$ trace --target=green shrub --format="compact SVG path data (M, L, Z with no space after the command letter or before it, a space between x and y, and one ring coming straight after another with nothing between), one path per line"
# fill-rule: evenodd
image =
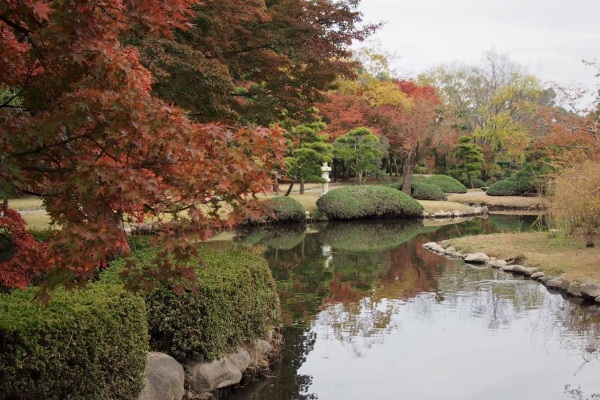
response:
M29 230L29 231L34 238L39 242L47 242L49 241L51 236L54 231L51 229L41 229L43 230L36 229L32 229L34 230Z
M397 181L395 182L384 185L387 187L389 187L398 190L402 190L403 181Z
M418 200L432 200L443 201L447 200L447 196L438 186L430 184L424 183L421 181L412 182L411 189L411 197Z
M525 180L518 180L513 177L498 181L490 185L486 192L488 195L495 196L517 196L530 195L535 193L535 188L532 183Z
M127 400L135 399L142 387L148 344L148 336L144 301L141 297L127 292L119 285L94 284L86 290L69 292L58 289L52 293L51 302L45 307L35 299L36 289L14 290L10 293L0 295L0 399L57 400L61 399L82 400L118 399Z
M235 247L221 252L200 247L198 256L188 261L189 265L195 267L197 275L196 281L197 291L188 290L178 296L171 288L160 287L145 293L151 349L167 353L181 362L192 361L207 361L217 359L236 348L245 341L256 338L262 338L271 327L278 323L280 316L279 302L274 282L267 262L261 257ZM144 249L131 254L143 268L153 268L152 262L158 251L154 249ZM127 260L116 260L101 279L109 281L116 279Z
M406 194L398 190L383 186L352 186L333 190L322 196L317 202L317 207L332 219L356 219L380 217L417 217L421 215L423 208L418 202Z
M487 186L486 182L482 180L477 178L473 178L471 181L471 184L472 182L474 188L479 188Z
M305 211L301 203L295 199L287 196L278 196L266 200L265 203L269 216L266 220L281 222L301 222L305 220Z
M467 189L464 185L457 180L449 176L445 175L432 175L421 182L437 186L445 193L466 193Z

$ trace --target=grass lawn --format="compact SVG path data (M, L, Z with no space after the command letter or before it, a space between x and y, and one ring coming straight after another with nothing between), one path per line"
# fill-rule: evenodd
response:
M571 237L556 236L552 237L549 232L537 232L533 233L518 233L496 234L454 238L447 241L463 253L480 251L492 256L502 259L516 258L515 263L538 268L547 275L556 276L561 275L572 280L589 280L600 283L600 247L586 248L584 239L575 236Z

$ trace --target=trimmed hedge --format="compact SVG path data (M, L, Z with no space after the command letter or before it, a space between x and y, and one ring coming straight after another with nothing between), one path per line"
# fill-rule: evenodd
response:
M421 181L423 183L434 185L439 187L445 193L467 193L467 188L460 182L454 178L446 175L433 175L428 177Z
M411 197L418 200L429 200L446 201L448 196L442 191L442 189L435 185L425 183L421 181L414 181L411 186Z
M352 186L335 189L322 196L317 202L317 207L326 214L331 219L356 219L384 217L418 217L422 215L423 207L418 202L406 194L398 190L384 186Z
M268 221L285 222L301 222L305 220L305 211L301 203L295 199L287 196L278 196L266 200L265 203L268 213L270 214L267 218Z
M119 285L92 284L87 290L67 292L61 289L54 290L49 305L44 306L35 299L37 289L15 290L8 294L0 294L0 399L55 400L64 399L77 400L136 399L142 387L148 347L148 338L145 305L141 297L127 292Z
M535 194L535 188L532 183L522 180L520 181L513 178L510 178L498 181L490 185L486 192L486 194L493 196L517 196L530 195Z
M171 288L160 287L145 293L151 349L167 353L182 363L189 361L208 361L217 359L234 350L245 341L257 338L263 338L269 329L280 322L280 307L275 284L268 265L265 259L238 248L232 248L225 251L216 251L201 247L197 257L187 262L196 269L196 293L189 290L180 295L175 294ZM154 249L142 249L132 255L140 266L152 269L152 262L158 250ZM114 261L110 269L103 275L102 280L116 280L126 261L126 259Z

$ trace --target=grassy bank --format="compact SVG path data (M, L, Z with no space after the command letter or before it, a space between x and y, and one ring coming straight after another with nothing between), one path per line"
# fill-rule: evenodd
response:
M49 227L51 220L43 208L41 199L37 198L23 198L19 199L10 200L10 207L21 212L28 225L29 229L41 230ZM316 203L320 196L321 188L321 184L307 184L305 193L299 194L299 185L297 184L290 196L300 202L306 211L313 213L318 209ZM417 200L424 208L425 212L431 214L441 211L445 212L450 211L459 211L464 213L468 213L472 211L471 207L462 202L456 201L435 201ZM339 187L346 186L339 184L330 184L330 190ZM270 192L265 198L273 197L276 195ZM286 187L282 187L282 191L279 195L283 194Z
M515 263L538 268L547 275L562 276L572 280L591 280L600 284L600 248L585 248L585 241L580 238L559 236L553 237L547 232L537 232L533 233L518 233L483 235L450 239L448 242L463 253L480 251L492 256L502 259L515 258Z
M448 200L452 202L457 202L463 204L477 204L487 206L490 210L499 209L532 210L541 210L545 208L543 199L540 197L503 196L490 196L480 189L469 189L468 193L460 194L448 194Z

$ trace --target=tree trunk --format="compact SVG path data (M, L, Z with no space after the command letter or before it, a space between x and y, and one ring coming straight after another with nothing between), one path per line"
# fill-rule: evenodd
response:
M409 152L403 164L403 180L402 191L410 196L411 194L412 179L417 159L418 143L417 143L416 147Z
M359 170L358 172L357 170L358 185L362 185L362 181L363 179L362 175L363 175L362 171Z
M9 204L8 202L8 198L6 197L3 198L2 215L4 216L8 215L7 214Z
M283 195L285 196L289 196L292 191L293 187L295 182L293 181L292 181L285 194Z
M300 179L300 192L298 193L303 194L304 194L305 188L304 182L304 178L302 176Z

